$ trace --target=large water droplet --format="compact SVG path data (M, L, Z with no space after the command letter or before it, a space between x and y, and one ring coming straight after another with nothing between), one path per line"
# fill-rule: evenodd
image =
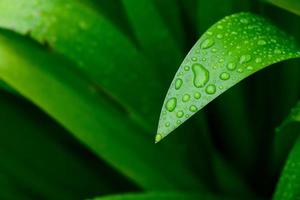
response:
M236 64L232 62L231 62L226 65L228 66L226 66L228 70L232 71L236 69Z
M165 106L168 111L171 112L176 108L177 103L177 99L174 97L172 98L171 98L166 102L166 106Z
M207 86L205 91L206 91L207 94L214 94L216 91L216 86L213 84L211 84Z
M184 102L188 102L190 99L190 95L189 94L185 94L184 96L183 94L182 101Z
M239 61L241 64L246 63L248 63L251 59L252 58L251 55L247 54L244 55L243 54L240 58L240 61Z
M181 87L183 83L182 79L178 78L177 78L175 82L175 89L177 90L181 88L179 87Z
M223 80L228 80L230 78L230 74L226 72L224 72L220 74L220 79Z
M258 40L257 44L262 46L267 44L267 42L265 40L261 39L259 40Z
M192 66L192 70L194 75L194 78L193 82L195 86L195 87L199 88L205 86L206 82L207 83L209 79L209 73L207 69L202 65L197 63Z
M210 47L214 45L214 41L211 39L209 38L205 40L201 43L201 48L204 49L210 48Z
M176 115L179 119L180 118L184 116L184 112L182 111L178 111Z

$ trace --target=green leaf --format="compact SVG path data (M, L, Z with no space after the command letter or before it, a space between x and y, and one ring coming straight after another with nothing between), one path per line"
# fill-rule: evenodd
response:
M5 81L23 95L41 108L61 124L82 142L88 146L91 150L143 188L150 189L196 189L203 188L200 182L188 169L187 165L175 159L170 159L164 146L155 146L150 140L151 136L144 133L144 131L129 119L126 113L120 111L116 106L106 99L98 92L96 85L77 72L70 63L53 53L41 51L41 47L19 36L3 31L0 40L0 78Z
M122 0L125 9L133 29L136 37L141 47L142 51L152 60L159 71L164 72L160 74L165 81L172 77L170 77L169 71L174 69L180 62L182 52L175 40L175 39L171 32L167 27L160 14L153 0L142 0L138 1L134 0Z
M220 199L228 200L232 198L221 197L217 197L209 194L198 194L188 193L168 192L152 192L154 193L149 193L133 194L135 193L129 194L115 195L111 196L94 198L94 200L200 200L198 199L205 200L222 200Z
M96 83L95 87L100 89L109 96L126 110L132 118L136 119L141 125L150 132L155 130L156 123L154 123L159 110L155 105L161 103L162 83L159 73L141 53L136 48L127 37L120 32L115 26L98 12L88 6L73 0L38 0L4 0L0 2L0 27L10 29L22 34L28 34L33 38L41 43L46 43L57 52L62 54L73 61L80 70ZM155 92L146 92L148 91L157 91Z
M266 2L268 2L282 8L287 10L298 15L300 15L300 1L298 0L266 0Z
M279 181L277 185L275 193L273 199L275 200L279 200L283 199L286 200L290 200L299 199L300 197L300 173L299 169L300 165L300 141L299 132L297 132L297 137L295 134L293 137L293 146L291 149L287 159L284 167L281 173ZM299 123L300 121L300 101L295 108L293 108L291 113L282 124L279 128L278 131L282 131L282 129L286 127L289 124L294 122Z
M77 152L82 149L76 141L71 140L69 133L38 109L24 99L0 91L0 119L1 123L0 130L0 144L1 148L0 155L0 164L1 172L6 172L13 175L21 185L27 188L27 192L30 191L37 196L41 196L42 199L65 199L83 198L90 194L105 194L113 191L109 188L115 187L111 181L115 180L105 174L109 173L115 173L106 165L102 165L95 167L95 163L102 163L99 161L92 164L86 161L86 155L91 159L91 155L82 150L85 156L78 154L74 155L74 150ZM69 145L71 141L73 144Z
M161 113L156 140L158 142L181 124L214 99L228 89L250 75L274 63L293 58L300 57L300 52L291 38L264 19L251 13L240 13L226 17L211 27L197 42L184 60L173 80L165 99Z

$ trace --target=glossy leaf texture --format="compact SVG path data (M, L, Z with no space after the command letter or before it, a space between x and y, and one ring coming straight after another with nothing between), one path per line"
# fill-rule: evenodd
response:
M64 59L57 54L42 50L43 48L32 41L7 31L1 31L0 44L0 77L8 84L43 110L61 124L84 144L88 146L92 151L126 176L143 188L150 189L196 189L202 188L199 180L196 179L185 164L179 161L171 160L167 159L168 155L164 146L159 147L155 147L150 140L151 136L147 134L138 126L122 111L99 93L94 83L74 69L72 63ZM157 163L157 159L165 161Z
M37 0L2 0L0 3L0 27L12 30L21 34L27 34L39 42L48 44L54 51L64 55L75 63L78 69L96 83L97 87L129 113L129 115L142 125L149 132L154 132L156 126L154 122L160 109L152 106L160 103L162 91L162 79L158 79L159 73L146 58L118 28L101 14L101 10L96 12L90 5L71 0ZM146 91L156 91L156 93Z
M273 199L275 200L279 200L283 199L288 200L295 200L300 199L300 170L299 172L300 166L300 141L299 132L296 134L298 135L293 137L294 141L292 142L293 144L286 161L283 169L281 173L279 181L277 185L275 193ZM293 123L297 123L297 125L300 121L300 101L292 110L290 114L278 129L278 133L276 134L282 134L281 131L286 128L289 124Z
M282 8L287 10L298 15L300 15L300 1L296 0L265 0L268 2Z
M256 15L249 13L239 13L226 17L215 24L204 33L187 55L176 74L167 93L162 109L156 138L156 142L159 141L218 96L231 87L250 75L274 63L293 58L300 57L300 52L294 40L265 19Z
M129 194L115 195L104 197L94 198L94 200L200 200L198 199L205 200L222 200L220 199L228 200L232 199L233 200L232 198L227 198L223 196L221 197L217 197L213 195L207 194L200 194L188 193L168 192L153 192L151 193L139 193L141 194L135 193Z

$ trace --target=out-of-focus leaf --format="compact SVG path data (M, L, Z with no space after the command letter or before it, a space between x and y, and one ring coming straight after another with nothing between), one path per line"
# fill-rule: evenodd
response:
M150 189L179 189L179 190L204 188L188 169L186 164L172 159L168 159L168 155L163 146L154 146L150 139L150 135L144 134L142 130L138 127L124 114L97 92L97 88L94 83L90 81L80 74L67 62L57 56L50 53L41 51L40 47L9 32L3 32L0 41L0 77L19 92L41 108L60 123L99 156L143 188Z
M15 199L22 200L30 200L35 196L29 193L31 192L26 191L26 189L22 186L11 176L6 172L5 173L1 167L0 172L0 198L6 200L17 200Z
M43 199L65 199L84 198L90 194L98 195L108 193L116 190L123 191L128 188L123 189L115 186L113 182L117 179L106 174L117 173L109 169L108 166L100 162L94 167L87 159L94 160L92 156L83 151L85 156L73 155L83 149L79 145L69 138L69 133L59 126L43 113L23 99L1 92L0 95L0 119L1 123L0 130L0 144L1 148L0 155L0 167L16 177L23 185L27 187ZM128 184L120 175L119 177L120 183ZM98 167L101 163L104 167Z
M250 75L276 62L293 58L300 57L300 52L295 43L291 38L264 19L253 14L247 13L240 13L226 17L215 24L203 35L191 50L180 67L168 91L161 113L156 140L158 142L176 128L215 98L231 87Z
M161 76L166 80L171 77L169 72L172 72L179 63L182 56L182 52L175 40L174 36L172 35L171 31L166 25L160 14L157 9L153 0L142 0L138 1L134 0L122 0L124 6L130 22L133 28L136 37L140 45L141 50L152 60L159 71L161 71Z
M131 194L114 195L112 196L94 198L94 200L222 200L228 200L233 198L220 197L217 197L210 194L200 194L188 193L168 192L155 192L151 193Z
M276 188L276 191L273 198L275 200L295 200L300 198L300 170L299 172L300 164L300 141L299 132L298 135L293 137L294 139L293 144L294 142L292 149L291 149L288 157L284 167L281 173L279 181ZM279 128L278 131L280 131L284 128L290 123L295 122L299 123L300 121L300 101L297 106L292 110L291 114L287 117L283 123ZM281 133L276 133L279 134Z
M287 10L298 15L300 15L300 1L298 0L265 0L265 1L270 3Z
M128 38L112 25L110 21L88 6L73 0L38 0L2 0L0 3L0 27L6 28L17 32L23 34L29 33L31 37L37 40L41 43L47 43L51 48L67 57L77 64L78 68L96 83L95 87L99 88L110 96L117 102L121 104L126 111L149 131L154 131L156 123L154 123L159 110L156 105L160 103L162 91L162 83L159 78L159 72L152 67L145 58L133 45Z

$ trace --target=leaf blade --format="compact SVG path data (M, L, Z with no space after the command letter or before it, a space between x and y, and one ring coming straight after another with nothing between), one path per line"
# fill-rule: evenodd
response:
M299 57L300 53L293 40L289 38L281 31L262 18L250 13L240 13L226 17L211 27L197 42L184 60L171 84L163 105L160 117L156 140L159 141L215 98L240 81L252 74L274 63L285 60Z

